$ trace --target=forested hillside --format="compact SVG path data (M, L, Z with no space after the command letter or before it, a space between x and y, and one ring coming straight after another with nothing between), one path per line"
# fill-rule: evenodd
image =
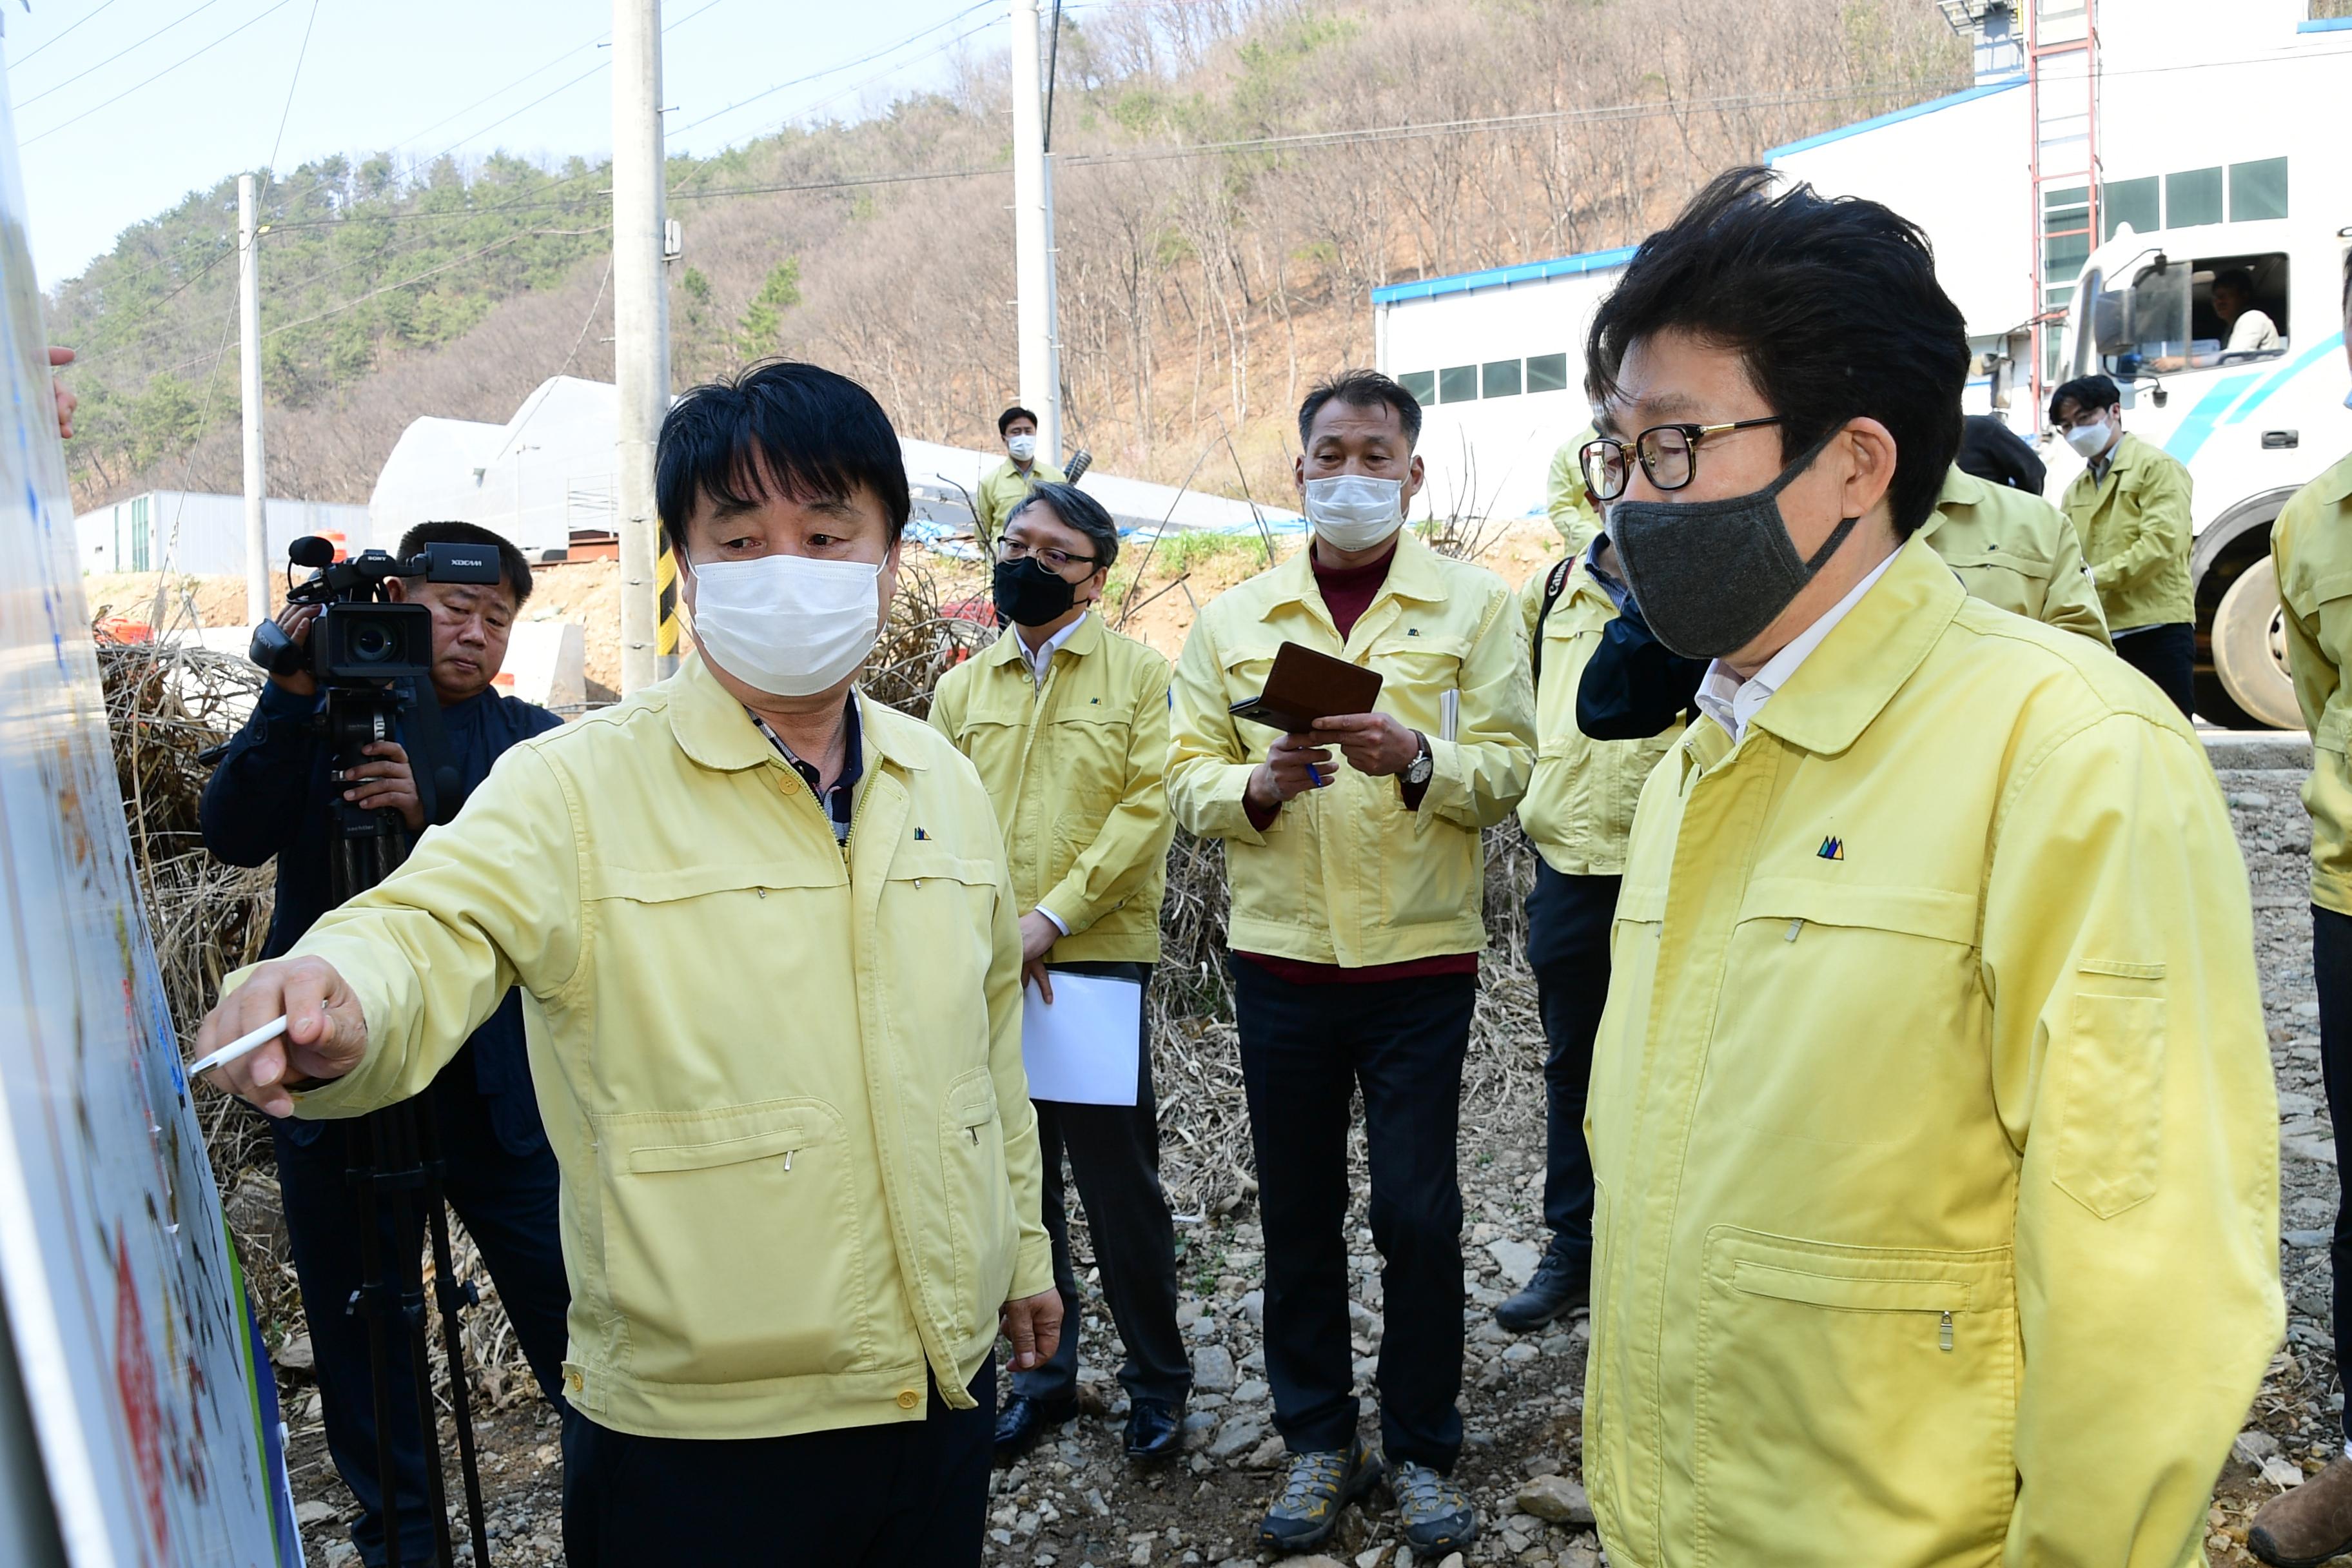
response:
M1307 378L1371 354L1369 289L1387 282L1633 241L1708 174L1780 142L1962 86L1967 55L1927 0L1143 0L1066 14L1058 40L1052 127L1067 438L1118 469L1226 489L1282 484L1290 408ZM1015 384L1005 62L1001 52L961 58L950 84L840 121L782 132L712 159L671 161L670 213L684 224L686 255L670 271L677 384L772 353L812 357L865 379L910 436L983 445ZM500 420L548 374L611 375L607 168L577 160L553 170L503 157L411 167L383 155L308 163L266 184L263 310L272 492L362 500L399 431L422 414ZM158 486L236 489L235 174L122 235L114 251L53 293L51 338L81 349L82 434L68 447L79 502Z

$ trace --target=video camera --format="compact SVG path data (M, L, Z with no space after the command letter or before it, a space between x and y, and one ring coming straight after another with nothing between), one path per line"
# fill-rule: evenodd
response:
M494 585L502 581L499 556L494 545L436 542L405 563L381 550L369 550L339 563L331 542L315 535L294 540L288 552L292 564L314 568L312 577L289 590L289 603L325 606L311 628L307 652L273 619L256 626L248 653L253 662L274 676L292 676L307 668L323 683L428 678L432 659L430 612L422 605L387 601L383 585L392 577L422 577L431 583Z

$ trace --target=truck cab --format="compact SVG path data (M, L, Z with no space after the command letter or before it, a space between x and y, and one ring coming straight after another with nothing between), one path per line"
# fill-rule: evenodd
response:
M2281 218L2272 221L2218 223L2137 233L2126 220L2087 258L2070 302L2052 381L2103 372L2121 389L2125 426L2185 464L2194 479L2191 575L2195 586L2198 711L2209 721L2230 727L2300 727L2288 671L2268 538L2272 521L2294 491L2352 448L2352 409L2347 408L2341 294L2345 250L2352 231ZM2045 439L2053 500L2084 466L2066 446Z

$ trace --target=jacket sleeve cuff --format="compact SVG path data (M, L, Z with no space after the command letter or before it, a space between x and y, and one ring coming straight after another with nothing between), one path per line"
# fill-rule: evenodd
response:
M1008 1300L1023 1300L1055 1289L1050 1243L1041 1226L1034 1236L1025 1234L1021 1242L1012 1282L1008 1289ZM1065 1324L1065 1333L1071 1326Z
M1246 799L1247 785L1255 764L1237 763L1216 765L1214 773L1197 792L1201 804L1199 834L1261 846L1265 842L1264 834L1272 827L1275 816L1267 816L1262 826Z

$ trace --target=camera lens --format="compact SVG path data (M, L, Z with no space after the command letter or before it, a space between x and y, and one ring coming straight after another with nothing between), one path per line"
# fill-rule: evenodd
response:
M368 663L382 662L390 658L394 650L394 640L384 626L377 623L364 621L352 629L349 645L349 652L355 661Z

